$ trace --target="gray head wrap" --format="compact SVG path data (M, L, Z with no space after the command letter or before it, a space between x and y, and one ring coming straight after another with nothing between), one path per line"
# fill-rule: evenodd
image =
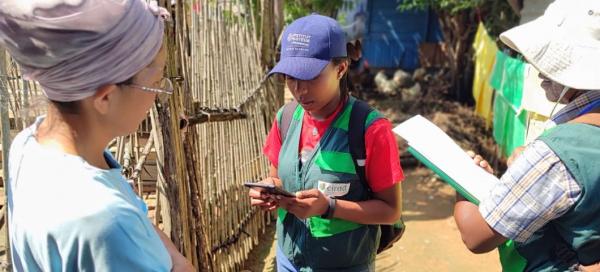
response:
M92 96L99 87L106 84L118 83L127 80L152 62L161 47L164 29L163 19L168 19L168 11L157 6L156 1L148 4L142 0L0 0L0 45L4 46L21 67L26 77L38 81L49 99L63 102L80 100Z

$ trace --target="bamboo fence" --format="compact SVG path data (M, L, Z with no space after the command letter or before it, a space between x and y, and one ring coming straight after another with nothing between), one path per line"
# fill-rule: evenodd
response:
M277 109L281 106L281 93L268 81L264 80L265 70L261 61L261 43L256 37L256 16L248 1L219 1L197 0L177 3L171 7L175 20L168 32L169 58L169 77L178 78L177 91L169 105L158 105L153 115L158 121L164 146L162 162L164 180L159 179L159 193L165 196L160 203L163 222L170 221L170 226L165 225L165 229L169 229L173 239L196 264L208 271L233 271L241 269L250 251L258 241L270 219L268 215L250 207L246 191L242 185L244 181L259 180L266 176L269 164L261 153L261 147Z
M216 0L163 0L160 4L169 8L174 20L167 24L165 41L168 51L167 75L175 84L175 93L167 104L156 104L136 133L113 140L108 147L123 167L123 175L137 186L137 192L148 202L154 212L154 223L162 228L186 257L201 271L239 271L271 220L270 215L252 208L243 185L244 181L258 181L266 176L269 164L262 154L261 148L276 112L283 100L281 87L264 78L266 70L275 57L275 45L279 29L268 33L269 25L279 20L273 20L273 0ZM45 109L41 88L37 84L23 79L15 63L1 52L0 57L0 116L2 132L2 160L5 165L10 139L19 131L31 124ZM259 8L252 8L251 2L258 2ZM256 9L263 14L254 14Z

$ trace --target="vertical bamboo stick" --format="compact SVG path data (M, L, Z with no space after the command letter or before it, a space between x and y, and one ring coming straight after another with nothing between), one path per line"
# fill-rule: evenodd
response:
M158 132L162 130L160 123L157 116L159 114L155 106L150 112L153 131L153 135L155 144L155 150L157 158L156 162L157 166L157 208L156 213L159 221L162 219L163 232L171 238L172 232L171 221L171 210L169 200L167 197L166 192L167 188L166 181L164 174L165 162L162 134Z
M9 172L8 163L8 155L11 141L10 132L10 127L8 111L8 98L9 98L7 86L4 82L7 74L5 65L6 63L6 54L4 50L0 49L0 126L1 136L2 158L2 177L5 196L5 202L1 204L6 207L6 199L7 201L6 189L8 181ZM10 266L11 260L11 256L9 244L8 228L9 224L8 213L8 209L4 207L4 221L6 226L2 234L6 242L6 253L4 262Z

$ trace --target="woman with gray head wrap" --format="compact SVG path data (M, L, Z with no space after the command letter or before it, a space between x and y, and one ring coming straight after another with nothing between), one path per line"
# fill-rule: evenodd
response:
M19 65L27 78L38 81L49 101L48 112L14 139L9 156L9 177L7 183L9 226L13 266L16 271L194 271L193 267L175 247L168 237L154 226L147 218L147 207L136 195L121 174L121 167L105 149L111 139L134 133L156 99L166 100L173 90L171 81L163 77L167 54L162 44L165 19L169 17L168 12L154 3L148 4L141 0L1 0L0 5L0 45L8 51Z

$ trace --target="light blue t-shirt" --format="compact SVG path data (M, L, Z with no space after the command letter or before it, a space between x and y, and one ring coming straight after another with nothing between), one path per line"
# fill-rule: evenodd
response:
M39 117L35 124L22 132L15 138L11 147L9 158L9 174L7 190L10 239L13 267L17 271L170 271L172 267L170 256L151 223L146 215L147 209L143 201L139 199L121 174L121 167L108 152L104 155L111 169L105 171L89 164L80 157L66 154L40 145L34 136L38 126L43 119Z

